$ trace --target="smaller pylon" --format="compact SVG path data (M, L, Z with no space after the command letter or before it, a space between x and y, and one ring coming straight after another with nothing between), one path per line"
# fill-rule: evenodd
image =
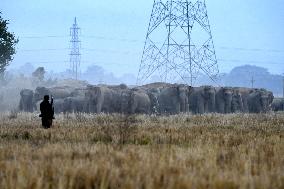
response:
M251 81L251 88L254 88L254 86L256 79L255 81L254 76L252 76Z
M71 42L70 40L71 47L70 60L70 65L72 72L72 77L76 79L76 80L78 79L78 75L80 68L81 58L80 49L81 45L81 41L79 39L80 28L78 26L76 17L75 16L74 22L71 28L70 29Z

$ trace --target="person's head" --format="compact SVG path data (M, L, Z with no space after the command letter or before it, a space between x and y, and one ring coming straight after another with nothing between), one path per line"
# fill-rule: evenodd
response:
M48 101L49 99L49 95L45 95L44 97L44 101Z

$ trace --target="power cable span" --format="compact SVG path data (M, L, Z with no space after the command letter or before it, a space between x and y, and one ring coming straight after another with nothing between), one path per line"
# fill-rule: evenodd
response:
M220 50L224 50L241 51L245 51L260 52L279 53L284 53L284 49L273 49L255 48L250 48L238 47L220 46L215 47ZM132 39L118 38L112 38L101 36L94 36L82 35L81 38L95 39L111 41L119 41L133 43L139 43L144 44L144 42L139 40ZM67 36L61 35L51 35L49 36L23 36L18 38L23 39L36 39L53 38L67 38L70 36L66 35ZM162 43L161 41L160 43Z

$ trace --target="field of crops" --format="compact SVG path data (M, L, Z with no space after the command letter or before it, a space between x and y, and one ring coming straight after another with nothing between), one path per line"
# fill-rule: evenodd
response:
M13 112L0 114L0 189L78 189L105 188L114 189L119 188L123 189L134 188L156 189L163 188L194 188L198 189L209 188L217 189L222 188L230 189L239 188L284 188L284 114L274 114L252 115L241 114L231 115L206 115L200 116L182 115L165 117L149 116L96 115L74 114L57 116L52 129L46 131L40 127L41 122L37 115Z

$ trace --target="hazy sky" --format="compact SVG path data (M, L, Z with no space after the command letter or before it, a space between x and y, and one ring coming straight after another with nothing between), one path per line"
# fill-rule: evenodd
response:
M48 0L0 0L0 9L3 18L11 20L9 27L19 38L18 51L10 68L15 68L29 62L37 66L44 66L47 70L62 71L69 68L69 30L76 15L78 23L82 30L81 34L82 48L82 70L93 64L101 66L118 75L129 72L136 74L138 70L149 20L153 3L153 0ZM226 72L235 66L248 64L266 67L273 73L284 73L284 0L207 0L207 7L219 65L221 72Z

